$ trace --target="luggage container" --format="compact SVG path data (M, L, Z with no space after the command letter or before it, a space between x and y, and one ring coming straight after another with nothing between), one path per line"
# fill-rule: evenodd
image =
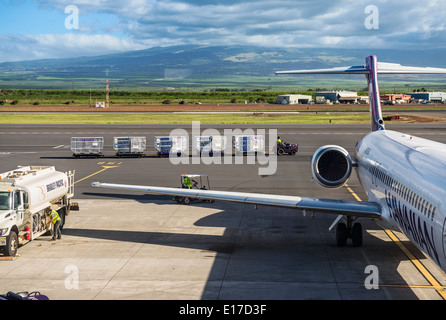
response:
M194 154L200 155L203 153L207 154L212 157L214 154L224 154L226 138L225 136L194 136Z
M236 154L250 154L265 153L265 140L263 135L237 135L233 137L233 145Z
M113 147L118 157L121 157L125 155L135 155L142 158L144 152L146 149L146 137L114 137L114 142Z
M211 136L194 136L194 154L199 155L203 153L208 154L212 157L212 145L213 137Z
M168 156L171 154L177 154L177 156L181 156L181 154L187 151L189 146L188 145L188 141L186 136L156 136L154 139L154 145L157 152L158 157Z
M223 155L224 153L227 141L227 137L225 136L212 136L212 150L213 154L217 154L216 153Z
M101 157L104 144L103 137L71 137L71 149L75 158L79 158L81 156L92 156Z

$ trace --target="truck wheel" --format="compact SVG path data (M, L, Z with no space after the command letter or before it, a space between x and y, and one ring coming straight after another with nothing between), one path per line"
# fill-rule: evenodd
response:
M9 236L7 238L7 243L5 248L4 249L4 254L7 256L16 256L18 248L18 239L17 234L15 231L11 231Z

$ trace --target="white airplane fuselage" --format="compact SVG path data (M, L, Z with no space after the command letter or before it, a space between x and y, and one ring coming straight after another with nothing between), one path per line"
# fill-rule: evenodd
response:
M446 198L446 145L444 144L402 133L389 130L378 130L370 133L361 140L356 147L355 160L357 164L357 175L368 196L368 200L379 203L382 208L382 216L378 223L384 227L403 232L420 250L426 254L446 272L446 237L445 212L443 204Z

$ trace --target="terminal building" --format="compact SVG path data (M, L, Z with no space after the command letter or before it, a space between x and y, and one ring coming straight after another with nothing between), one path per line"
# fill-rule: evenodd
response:
M323 91L319 92L315 92L315 99L316 103L331 103L335 104L342 103L359 103L360 98L362 98L357 95L357 92L343 91Z
M412 96L407 94L387 94L383 95L380 95L380 99L383 104L396 104L407 103L411 102L412 98Z
M310 95L295 95L291 94L289 95L278 95L276 103L279 104L303 104L307 104L311 102L312 100L312 96Z
M444 103L446 100L446 93L442 92L415 92L411 93L407 93L412 97L412 99L417 101L418 99L418 102L424 101L435 102L439 102Z

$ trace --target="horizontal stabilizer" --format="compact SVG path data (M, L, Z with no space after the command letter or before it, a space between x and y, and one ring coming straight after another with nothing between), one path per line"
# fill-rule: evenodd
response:
M446 74L446 68L441 68L419 67L402 66L399 64L378 62L377 69L377 73L382 74ZM367 66L350 66L348 67L339 67L324 69L302 70L280 71L276 72L277 75L284 74L369 74L370 72Z

